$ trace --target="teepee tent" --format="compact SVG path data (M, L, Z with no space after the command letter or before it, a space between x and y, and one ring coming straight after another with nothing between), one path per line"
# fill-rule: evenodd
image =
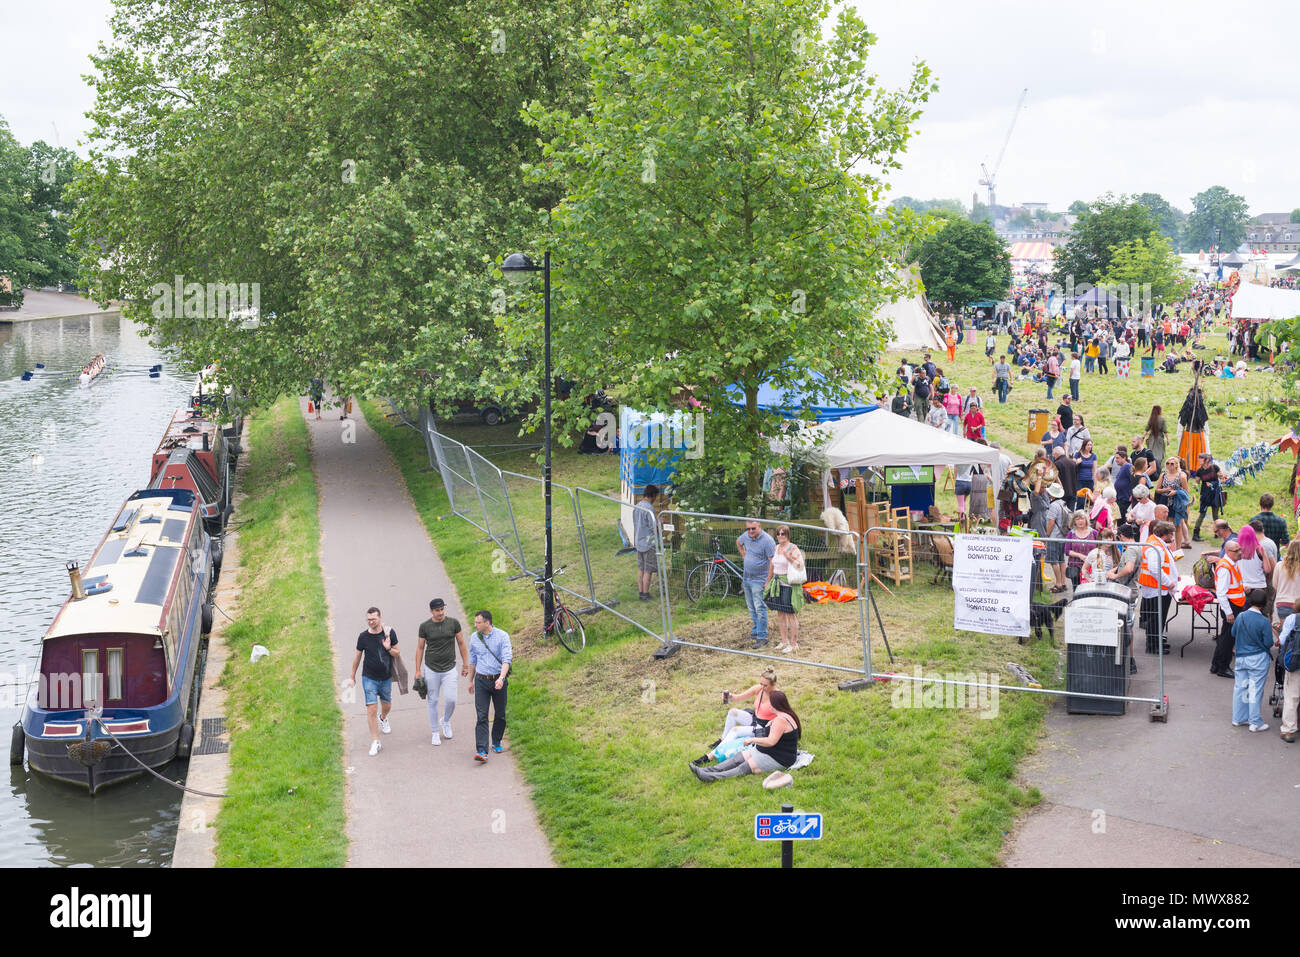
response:
M901 349L926 349L943 350L944 341L937 322L927 305L924 296L918 289L915 295L886 304L877 310L876 317L886 321L891 332L891 347ZM909 269L899 269L899 275L904 281L919 283L918 272L914 267Z

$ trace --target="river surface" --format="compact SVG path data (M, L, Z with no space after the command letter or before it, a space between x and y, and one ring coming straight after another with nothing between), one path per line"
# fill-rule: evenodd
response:
M0 715L6 744L39 661L40 639L70 590L64 563L73 558L85 565L125 498L148 485L150 458L173 411L187 403L193 379L167 363L133 324L113 316L29 322L0 329ZM20 767L10 767L5 787L0 787L0 866L168 865L172 855L182 792L148 776L107 788L95 797ZM100 351L108 358L107 369L86 388L78 385L77 371ZM184 762L174 762L163 771L174 779L183 775ZM25 383L20 376L39 362L46 366ZM161 378L148 378L151 365L163 363Z

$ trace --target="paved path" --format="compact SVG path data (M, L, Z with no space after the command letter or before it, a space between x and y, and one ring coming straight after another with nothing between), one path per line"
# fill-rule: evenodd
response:
M25 291L23 305L17 311L6 309L0 311L0 324L10 324L52 318L66 318L97 315L117 315L119 310L112 306L106 309L93 301L73 294L61 293L51 290L29 290Z
M365 609L373 604L382 610L385 623L395 629L409 669L414 654L419 623L428 618L428 601L442 596L450 614L463 622L468 640L472 626L425 531L391 455L358 411L345 423L336 409L308 422L320 499L321 555L344 719L344 764L349 769L347 803L350 866L366 867L448 866L479 867L552 866L549 847L537 823L528 790L510 754L510 736L507 730L505 755L493 755L486 766L473 761L474 706L467 679L459 679L458 707L451 722L455 737L433 747L425 702L413 691L402 697L393 683L392 734L382 736L383 750L372 758L359 674L354 694L345 688L359 632L365 629Z
M1127 715L1111 717L1067 714L1062 701L1048 713L1046 736L1022 768L1023 779L1043 792L1045 806L1021 821L1003 851L1007 866L1160 867L1293 866L1300 861L1300 830L1293 825L1300 800L1300 744L1287 744L1278 737L1278 724L1267 701L1274 687L1270 668L1261 713L1270 730L1257 734L1230 725L1233 682L1208 673L1214 642L1199 635L1180 659L1178 649L1189 637L1190 609L1183 608L1170 625L1170 640L1175 652L1165 658L1165 691L1171 704L1167 725L1149 721L1147 704L1130 705ZM1184 575L1207 542L1194 544L1179 565ZM1138 662L1147 674L1156 665L1153 657ZM1143 633L1138 628L1134 647L1143 648Z

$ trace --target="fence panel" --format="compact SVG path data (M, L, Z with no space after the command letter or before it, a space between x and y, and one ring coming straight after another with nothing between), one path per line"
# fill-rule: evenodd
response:
M665 643L669 640L670 632L667 617L664 558L661 544L657 541L651 565L654 569L650 582L649 599L641 599L639 571L641 559L620 525L621 514L626 505L620 500L578 487L575 497L591 578L593 600L600 606Z
M859 590L858 540L856 534L792 522L672 510L662 513L668 610L673 640L692 646L788 660L862 674L868 670L869 653L865 618L869 596ZM808 584L829 583L838 588L815 590L842 595L847 601L805 602L802 586L789 586L795 614L780 614L766 605L761 596L762 583L746 585L739 542L772 540L779 545L778 530L784 528L804 557ZM756 631L765 627L766 645L756 645ZM746 525L758 525L759 534L751 540ZM760 569L763 579L767 578L767 567Z
M429 433L436 451L448 496L453 512L486 533L489 528L478 489L473 479L468 456L468 450L461 444L431 429Z
M483 508L488 534L509 559L521 570L526 569L506 482L501 470L473 449L465 448L466 455L474 482Z
M1159 564L1161 551L1158 545L1116 542L1117 552L1104 551L1098 561L1100 583L1090 582L1085 571L1076 582L1072 568L1081 568L1097 542L1081 543L1063 539L1035 539L1029 586L1029 635L1002 635L956 629L953 569L959 543L955 533L944 530L889 527L867 529L868 582L881 616L869 625L883 627L894 651L904 663L894 676L939 689L939 698L955 688L1017 690L1065 697L1071 713L1122 714L1130 704L1164 705L1164 648L1173 648L1157 597L1144 604L1153 613L1143 616L1144 603L1130 586L1107 582L1104 573L1131 558L1139 572L1143 553ZM1196 613L1190 601L1175 601L1169 596L1169 616L1181 615L1174 633L1190 642L1191 632L1213 639L1213 606ZM1067 641L1067 620L1075 630Z
M587 559L582 543L573 489L552 482L552 563L557 572L553 586L589 603L592 599L591 585L587 570ZM503 470L501 474L508 494L520 547L520 565L535 575L542 575L545 562L545 500L543 479Z

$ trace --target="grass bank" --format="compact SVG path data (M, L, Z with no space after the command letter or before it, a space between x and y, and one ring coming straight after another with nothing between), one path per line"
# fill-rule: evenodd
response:
M755 660L687 648L663 664L650 661L655 642L606 612L587 618L588 648L572 656L541 636L541 612L529 580L511 582L478 531L452 514L438 473L429 471L423 439L368 403L366 417L392 450L427 528L467 608L488 607L515 641L517 679L512 685L509 740L528 780L556 860L568 866L772 866L778 851L753 841L753 815L787 802L826 815L826 838L798 852L801 863L826 866L987 866L996 864L1003 837L1020 809L1038 801L1038 793L1017 788L1014 773L1042 727L1043 700L1004 693L995 710L900 707L891 684L853 695L835 690L840 674L791 665L779 667L780 682L806 727L803 745L818 756L787 791L768 795L754 776L702 786L685 767L718 734L725 714L718 691L751 685L759 668ZM1007 649L953 640L951 593L936 589L894 612L882 608L900 669L1002 669ZM567 450L555 454L556 482L607 491L617 489L617 459L577 455ZM477 427L448 430L504 467L537 475L526 451L489 447L518 441L513 425L490 430ZM851 651L857 630L836 625L831 609L809 606L803 614L804 638L831 657ZM694 624L716 643L740 648L749 623L742 606L734 602L724 615ZM1012 653L1035 671L1051 670L1056 655L1045 646ZM530 538L541 518L518 509L521 537Z
M340 714L336 701L323 580L320 567L317 495L309 454L307 429L295 399L289 398L252 417L250 449L242 480L245 497L238 512L241 565L235 572L241 593L238 619L223 632L230 654L221 682L227 690L231 747L228 795L216 820L218 866L299 867L343 866L346 856ZM251 665L250 654L255 643L269 648L271 655Z

